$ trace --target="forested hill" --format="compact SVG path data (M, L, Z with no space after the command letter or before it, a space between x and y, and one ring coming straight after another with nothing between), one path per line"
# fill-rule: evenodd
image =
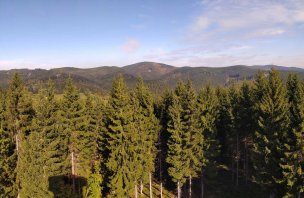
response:
M86 90L108 92L110 89L113 78L119 74L123 74L126 81L127 85L131 87L135 85L136 79L140 75L150 87L152 91L157 92L165 90L165 88L173 88L178 80L185 80L189 79L193 82L193 86L197 88L210 82L214 85L228 85L234 82L242 81L245 79L249 80L253 79L258 70L268 71L272 67L282 72L281 73L284 80L290 72L297 73L300 79L304 79L304 69L292 67L276 66L269 65L261 66L248 66L240 65L216 68L206 67L177 67L159 63L149 62L142 62L122 67L110 66L106 66L84 69L69 67L46 70L42 69L28 70L30 69L24 69L0 71L0 87L7 87L9 81L14 73L18 72L22 77L31 90L36 91L38 86L39 82L45 82L49 79L54 80L57 90L62 91L65 80L70 75L77 87L81 88L83 91Z

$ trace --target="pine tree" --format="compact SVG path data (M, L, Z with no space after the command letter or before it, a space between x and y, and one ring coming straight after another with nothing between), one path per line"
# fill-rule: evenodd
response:
M204 162L203 145L203 135L201 130L199 127L199 114L197 111L197 97L195 92L189 79L185 87L185 93L182 99L183 115L182 120L183 118L184 126L183 133L185 137L186 142L184 142L183 149L186 153L185 154L189 161L188 173L189 183L189 197L192 198L192 178L196 178L201 171L202 166Z
M290 120L291 118L290 130L292 131L290 143L285 145L286 149L284 157L281 163L281 167L283 168L283 173L286 185L287 185L287 191L285 195L286 197L290 197L294 196L301 197L301 195L304 191L304 178L303 174L304 170L304 133L303 135L304 127L304 86L299 81L296 75L290 75L287 82L287 90L289 99L290 107Z
M157 138L159 127L158 121L154 114L154 110L152 97L148 89L145 85L142 79L138 79L138 80L134 94L133 100L134 110L134 119L137 133L140 138L138 138L138 154L139 166L137 166L137 169L140 174L139 178L142 182L146 183L150 182L151 187L151 175L155 170L155 160L157 151L155 146ZM142 184L141 186L141 194L142 192Z
M103 181L103 177L101 173L101 168L102 158L98 151L98 143L100 139L100 124L102 112L102 106L100 107L99 101L91 93L86 94L85 109L84 116L85 114L85 122L82 129L83 132L82 135L84 137L78 138L83 140L79 146L81 153L80 160L81 166L85 169L81 172L85 173L82 175L89 179L88 183L87 194L90 197L101 197L101 193L102 189L101 185Z
M285 144L288 144L288 136L289 138L288 129L289 125L288 108L288 102L286 94L286 89L277 71L272 69L269 74L268 82L265 87L265 90L258 105L258 128L255 134L254 149L255 158L254 163L254 167L256 171L256 174L254 178L256 182L270 190L271 195L276 194L279 196L282 195L283 188L280 184L283 178L282 171L280 166L281 160L284 156Z
M7 127L7 121L5 113L6 111L6 97L4 92L0 91L0 197L14 197L15 193L16 193L15 190L14 186L16 174L15 169L16 158L15 145L14 139L12 135L9 131Z
M88 186L87 193L85 197L92 198L98 198L102 197L102 189L101 185L103 181L103 178L101 174L101 166L99 162L97 161L95 161L93 166L91 170L90 177L89 175L88 182Z
M166 158L168 154L168 143L167 145L170 135L170 134L167 129L168 129L168 123L170 119L169 113L169 109L172 104L173 98L173 92L171 91L166 90L161 99L158 107L156 107L156 114L158 118L160 121L160 125L161 127L158 136L157 149L158 147L157 166L156 164L157 172L157 176L159 180L161 183L161 188L163 183L166 184L171 180L167 180L168 177L169 179L168 170L167 172L169 165L166 161Z
M217 108L218 104L216 96L214 91L209 84L203 89L199 91L198 99L199 125L204 138L202 149L204 153L203 164L201 179L201 185L202 185L201 189L202 197L204 197L204 183L206 182L208 183L213 181L216 175L217 169L217 158L219 154L220 148L219 143L217 139L217 133L215 125L215 120L217 113Z
M298 78L296 74L291 74L288 76L287 85L287 92L288 100L290 105L289 110L290 108L290 122L291 120L290 127L293 129L297 128L301 125L302 121L300 115L301 110L301 106L299 105L302 101L302 88Z
M220 144L220 151L219 155L218 162L221 165L227 166L231 166L231 152L232 148L230 147L234 144L231 144L232 140L231 139L231 135L233 134L234 126L234 120L233 111L229 94L229 90L225 88L218 88L217 91L217 95L219 104L216 117L216 123L215 121L216 128L218 135L218 140Z
M32 100L30 94L24 85L19 75L16 73L13 77L10 84L7 94L7 99L5 116L7 121L7 129L9 133L10 138L14 140L13 146L15 150L14 152L10 151L11 156L7 157L11 159L10 164L10 171L15 170L9 173L10 181L8 183L13 186L7 186L7 189L10 189L9 196L16 196L19 192L20 188L20 184L23 177L23 171L22 164L18 161L22 161L26 150L22 146L30 132L31 132L32 120L34 116L34 111L32 107Z
M48 84L47 88L40 88L37 99L37 104L35 108L36 112L36 116L33 121L33 127L31 133L25 142L24 145L26 152L22 164L24 172L21 184L22 189L20 193L20 197L58 197L64 193L62 192L54 191L54 196L50 190L60 188L58 184L50 182L51 178L61 176L65 174L63 168L66 155L67 147L62 140L64 139L63 129L58 116L58 105L54 98L54 86L51 80ZM63 178L62 178L61 185L63 182Z
M228 135L230 143L230 153L231 161L232 167L231 165L232 177L232 181L233 181L235 177L235 185L238 186L239 182L239 173L240 151L240 140L239 135L240 137L240 132L237 128L237 119L239 112L239 93L234 84L229 88L229 98L231 109L231 120L232 124L230 129L231 131Z
M181 187L185 182L188 175L187 168L189 165L187 164L188 160L184 154L183 147L183 128L184 128L182 120L182 107L179 100L178 95L174 94L172 99L172 104L169 108L169 114L168 131L170 135L168 142L168 150L166 160L169 165L168 172L171 177L173 182L177 183L177 188L178 198L182 197L181 196Z
M168 124L168 131L171 136L168 143L169 152L168 153L167 161L171 166L169 169L169 173L173 179L174 182L178 182L178 187L182 186L186 177L188 177L190 186L189 189L189 195L191 198L192 177L197 177L201 169L203 162L203 151L202 147L203 141L203 136L199 128L197 108L197 100L195 92L190 81L188 81L186 85L182 82L179 82L175 90L175 97L174 101L172 105L169 109L170 120ZM179 150L170 150L174 147L174 143L178 145L179 148L180 146L181 152L179 157L172 156L171 154ZM179 165L178 163L183 164L183 169L180 173L176 169ZM179 158L180 162L176 163L174 158ZM181 177L180 178L176 177L176 173L179 173ZM180 190L178 189L178 194L180 197Z
M243 152L241 152L241 157L243 161L243 171L246 183L247 183L249 177L250 153L251 147L253 142L253 138L256 127L255 126L255 119L253 115L255 114L254 104L253 91L248 82L246 80L242 85L240 89L240 94L237 114L236 119L236 129L239 133L240 138L241 148L243 148Z
M106 109L104 122L106 135L105 133L104 141L106 149L104 153L105 164L108 172L107 181L112 195L116 197L127 197L129 193L133 190L136 183L136 163L136 146L138 138L135 132L135 127L133 119L133 108L130 101L130 97L122 76L118 76L113 82L110 98Z
M82 189L85 184L82 180L82 178L87 179L88 177L87 170L90 170L90 167L87 167L86 164L83 164L83 160L87 153L87 149L84 149L84 145L90 140L85 138L87 137L90 138L92 131L86 131L86 119L83 104L80 98L80 94L78 89L74 85L71 78L69 77L66 84L63 96L62 107L62 115L64 127L64 131L68 145L68 152L66 162L66 169L67 169L72 181L72 191L76 197L78 196L82 196ZM75 183L77 179L77 184ZM90 149L90 147L87 148Z

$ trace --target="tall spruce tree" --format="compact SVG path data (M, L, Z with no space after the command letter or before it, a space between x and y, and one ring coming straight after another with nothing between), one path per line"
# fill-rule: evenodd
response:
M271 195L282 196L284 193L284 186L281 186L283 175L282 170L280 166L281 160L284 156L285 146L289 140L288 128L289 130L289 115L288 100L286 94L286 89L280 77L278 72L272 69L269 74L268 80L265 87L264 92L261 96L261 99L258 105L258 128L255 134L254 149L255 158L254 165L256 172L254 180L264 187L267 187ZM259 81L257 85L261 86Z
M217 139L217 133L215 125L215 120L217 113L217 108L218 104L216 96L214 90L209 83L204 89L200 90L198 96L198 100L199 124L200 128L203 135L204 139L202 147L204 154L203 162L203 166L201 174L201 193L204 198L204 190L205 182L209 183L213 181L216 176L217 168L217 158L219 154L220 148L219 143Z
M64 138L63 129L58 116L59 105L54 98L55 92L53 83L50 80L46 88L40 88L37 98L37 105L35 106L36 116L33 121L33 130L25 143L26 152L25 155L26 156L23 162L24 178L21 184L22 189L20 193L20 197L59 197L63 196L64 192L60 192L59 190L64 181L62 176L66 174L63 169L67 153L67 145L64 145ZM54 183L52 178L57 178L61 178Z
M8 157L11 159L10 164L10 171L15 170L9 173L10 175L9 177L11 181L7 183L13 186L7 186L6 189L10 189L8 195L9 196L16 197L20 190L20 184L23 177L23 168L22 163L18 163L24 160L25 155L26 151L22 144L25 143L27 136L31 133L32 120L34 116L34 111L32 105L32 101L31 96L27 89L24 85L19 74L15 73L11 81L7 94L6 110L5 115L7 122L7 130L8 128L10 138L14 140L14 144L15 152L10 151L11 156Z
M139 165L137 170L140 174L139 179L145 183L150 183L150 186L152 186L152 180L151 176L155 169L155 160L157 152L156 145L157 137L159 128L159 124L157 119L154 114L154 110L152 97L147 87L144 83L142 79L138 79L134 94L133 100L134 110L134 120L136 127L137 132L140 138L138 140L138 155ZM142 193L142 184L141 186L141 195Z
M157 169L157 176L161 184L161 189L163 184L167 184L169 181L170 183L168 172L168 164L166 161L166 159L168 151L168 143L167 145L170 135L170 134L167 129L168 129L168 123L170 119L169 110L170 106L172 105L173 93L172 91L166 90L164 94L163 95L158 108L156 114L160 122L161 127L158 136L158 140L157 144L158 148L157 165L156 167Z
M234 84L229 88L229 97L231 108L231 119L232 125L230 129L231 131L228 135L230 147L230 155L232 167L231 165L232 176L232 179L235 180L235 185L238 186L239 182L239 176L240 152L240 132L237 128L237 123L236 123L239 112L239 93Z
M107 178L108 186L112 195L116 197L128 197L130 192L133 192L134 187L136 184L136 171L137 161L136 146L138 138L135 132L135 127L133 119L133 107L130 101L130 96L122 76L120 74L113 82L111 93L104 118L105 132L104 142L106 147L104 157L108 173Z
M188 80L185 86L185 93L182 99L182 106L183 110L182 117L184 124L183 134L184 134L186 142L184 142L183 149L186 153L185 154L189 161L189 167L184 168L188 168L189 188L189 197L192 198L192 178L198 177L205 159L204 158L203 149L203 145L204 137L199 126L199 114L197 110L198 105L197 104L197 97L190 80Z
M14 197L16 193L14 186L16 173L15 170L16 163L16 159L15 144L14 139L7 127L7 121L5 113L6 111L6 97L4 91L0 91L0 197Z
M234 122L233 111L230 98L229 96L229 92L230 91L225 88L218 88L216 92L218 99L219 104L216 117L216 123L215 121L216 128L218 135L218 140L220 144L220 151L218 161L218 163L224 167L230 166L231 168L231 145L232 147L231 140L231 136L233 133Z
M177 190L178 198L182 197L181 196L181 187L185 182L188 175L187 168L189 165L186 163L189 161L184 153L183 146L183 128L184 128L182 120L182 107L178 97L175 93L172 99L172 104L169 108L169 120L167 129L170 134L168 142L168 148L166 160L169 165L168 172L171 177L173 182L177 183Z
M70 171L68 171L72 181L72 188L73 196L82 196L82 193L86 193L81 191L86 183L85 181L88 177L86 171L91 169L84 164L83 163L83 159L86 154L87 150L83 149L85 144L87 141L86 136L90 137L91 131L86 131L85 125L86 120L83 102L81 100L79 91L74 85L71 78L69 77L66 83L61 106L62 110L62 115L64 127L64 132L66 136L66 140L68 144L68 156L66 160L66 169Z
M189 188L189 195L191 198L192 177L197 177L201 169L203 162L203 151L202 147L203 141L203 136L199 128L198 116L197 109L197 100L195 92L190 81L185 84L183 82L179 82L175 90L175 97L174 101L172 105L169 109L170 120L168 124L168 130L171 135L168 144L169 151L168 153L167 162L170 164L169 173L173 179L174 182L178 182L178 196L180 196L180 191L179 187L183 185L185 178L189 178L190 187ZM178 150L173 148L175 143L181 150L180 156L171 156ZM176 170L181 163L183 166L183 171ZM179 158L180 162L176 163L174 158ZM179 173L178 177L176 177L176 173ZM177 165L177 167L173 166Z
M252 146L254 133L256 128L255 125L255 120L254 116L255 112L254 105L253 91L252 88L246 80L241 86L240 90L240 94L238 107L236 119L235 124L236 122L236 129L239 133L240 142L241 148L241 158L243 162L243 173L245 180L246 184L250 177L249 175L250 159L251 159L250 155L250 151Z
M286 148L284 160L282 160L281 165L283 169L283 173L286 185L287 185L287 191L285 195L287 197L301 197L301 195L304 191L304 157L303 159L304 153L304 99L304 86L299 81L297 75L289 75L287 83L287 90L289 99L290 107L290 118L291 120L290 129L292 133L290 134L291 138L290 144L285 144Z

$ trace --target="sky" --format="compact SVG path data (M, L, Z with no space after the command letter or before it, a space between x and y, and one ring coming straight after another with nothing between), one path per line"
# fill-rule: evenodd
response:
M0 0L0 69L27 68L43 68L47 69L67 66L85 68L103 66L122 66L143 61L159 62L177 66L208 66L215 67L241 64L248 65L260 65L271 64L289 66L304 67L304 0L53 0L49 1L33 0Z

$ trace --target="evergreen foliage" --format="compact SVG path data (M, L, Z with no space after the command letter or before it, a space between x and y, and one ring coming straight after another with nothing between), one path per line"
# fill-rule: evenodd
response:
M129 197L143 197L174 196L168 190L182 197L255 197L303 197L304 166L304 82L299 80L296 75L291 74L285 84L277 71L273 69L268 72L259 72L253 83L245 81L226 87L213 88L210 84L204 87L197 93L190 81L178 83L175 89L166 91L162 96L152 94L142 79L138 79L136 86L129 92L121 75L114 79L110 96L102 96L92 93L81 93L74 85L71 78L67 78L64 94L57 94L52 82L33 93L29 92L18 74L14 75L8 89L0 90L0 197L41 198L72 198ZM177 184L177 193L174 189Z
M269 74L268 81L265 86L265 90L258 105L258 128L255 134L254 151L257 158L253 161L256 172L254 179L261 185L268 188L271 195L282 196L283 190L281 185L283 178L282 170L280 164L284 157L285 145L289 143L289 112L288 101L286 93L286 89L280 77L278 72L272 69ZM262 86L264 85L259 83L258 86Z
M136 177L137 157L135 152L137 147L136 147L138 136L134 133L135 127L133 120L133 108L130 102L130 96L122 76L118 76L113 82L112 90L106 111L104 124L106 129L105 140L104 140L106 148L105 157L106 166L108 173L108 181L107 185L110 189L112 195L116 197L127 197L129 193L133 190L136 183Z
M207 183L212 183L212 182L216 176L218 163L217 160L220 150L220 145L217 136L217 132L215 124L217 112L218 104L217 98L214 90L209 83L204 89L200 90L197 101L198 105L199 119L199 125L202 134L204 138L202 149L204 153L202 173L202 184Z

